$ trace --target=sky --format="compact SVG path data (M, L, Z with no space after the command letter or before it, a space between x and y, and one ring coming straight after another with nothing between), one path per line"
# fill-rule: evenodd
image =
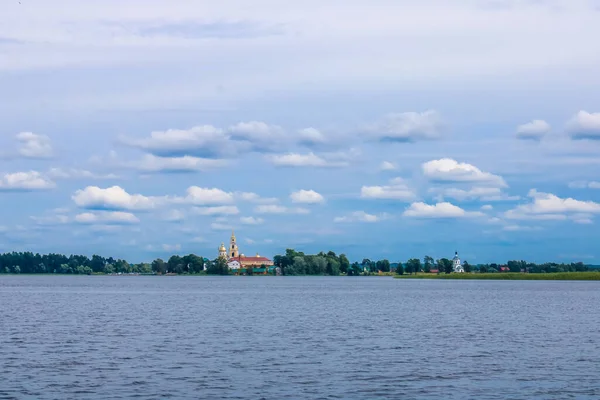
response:
M332 250L354 260L387 258L394 263L416 257L451 258L456 251L472 264L510 260L600 263L600 73L600 56L593 38L600 37L600 0L357 0L301 1L105 0L99 3L70 0L1 0L0 11L0 252L24 251L113 256L136 262L192 253L213 259L234 228L242 254L273 256L291 248L309 253Z

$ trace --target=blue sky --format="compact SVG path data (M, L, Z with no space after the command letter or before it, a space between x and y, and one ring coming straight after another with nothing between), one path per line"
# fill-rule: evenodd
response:
M26 0L5 3L0 19L0 250L100 254L139 261L191 252L213 258L234 227L243 253L273 255L290 247L309 252L333 249L355 259L369 258L401 261L415 256L451 257L456 249L471 263L525 259L529 260L599 263L600 155L600 57L591 38L600 36L600 2L588 0L552 1L403 0L274 2L208 1L110 0L99 2Z

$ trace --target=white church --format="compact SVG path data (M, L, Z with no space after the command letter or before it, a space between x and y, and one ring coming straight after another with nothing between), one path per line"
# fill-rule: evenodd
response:
M456 250L454 258L452 259L453 267L453 272L458 273L463 273L465 272L460 259Z

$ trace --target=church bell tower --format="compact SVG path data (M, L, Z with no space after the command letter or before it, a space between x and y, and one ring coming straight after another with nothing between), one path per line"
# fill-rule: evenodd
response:
M234 258L235 258L239 257L239 253L235 235L233 229L230 241L229 252L229 257Z

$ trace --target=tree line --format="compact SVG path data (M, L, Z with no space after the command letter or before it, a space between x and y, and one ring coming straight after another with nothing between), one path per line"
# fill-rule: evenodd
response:
M108 258L97 255L90 257L83 255L42 254L29 252L13 252L0 254L0 273L19 274L119 274L201 274L228 275L230 271L225 260L219 258L212 260L192 254L182 256L173 255L166 261L159 258L149 263L132 264L122 259ZM366 258L359 262L351 263L345 254L338 255L331 251L310 255L288 248L284 255L276 255L273 260L275 266L280 268L284 275L365 275L392 272L399 274L432 273L452 273L452 260L445 258L435 260L429 256L425 256L422 261L417 258L412 258L405 262L393 263L386 259L374 261ZM512 260L502 265L496 263L472 265L465 261L461 264L466 272L479 272L484 273L508 271L513 272L542 273L577 272L589 271L590 267L580 262L567 264L563 263L531 263L521 260Z
M97 255L90 257L83 255L65 255L53 253L42 255L38 253L26 252L13 252L0 254L0 273L23 274L126 274L134 273L139 274L150 274L154 273L163 274L171 273L182 274L195 274L204 272L204 266L212 262L193 254L182 256L173 255L166 262L159 258L149 263L130 263L122 259L108 258Z
M588 271L590 267L581 262L573 263L544 263L540 264L532 263L521 260L510 260L506 264L500 265L495 263L472 265L465 260L461 265L466 273L473 273L519 272L530 273L549 273L572 272L583 272ZM423 264L420 259L413 258L408 260L405 264L399 263L396 269L396 273L401 275L405 273L410 274L422 272L427 273L434 271L438 273L453 273L453 265L452 260L445 258L440 259L436 261L430 256L424 256Z

